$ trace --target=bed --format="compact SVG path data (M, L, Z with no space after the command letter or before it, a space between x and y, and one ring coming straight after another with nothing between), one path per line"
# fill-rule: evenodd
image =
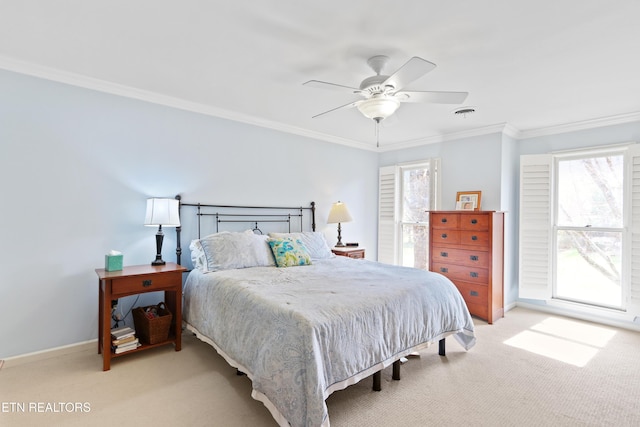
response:
M261 234L264 221L278 222L272 216L249 219L243 212L240 217L220 216L217 205L183 204L197 208L198 224L203 216L204 205L216 208L215 222L250 223L252 227L243 231L219 231L217 223L214 232L189 241L192 266L184 287L183 318L187 328L213 347L230 365L247 374L252 382L252 398L263 402L280 426L329 426L329 418L325 401L330 394L375 374L404 357L433 343L440 343L442 352L445 337L451 336L467 350L475 344L473 323L462 297L452 283L440 274L364 260L333 256L322 233L315 231L315 205L311 206L311 231L291 230L292 216L285 214L289 230ZM304 207L299 209L301 229ZM181 253L180 236L177 253Z

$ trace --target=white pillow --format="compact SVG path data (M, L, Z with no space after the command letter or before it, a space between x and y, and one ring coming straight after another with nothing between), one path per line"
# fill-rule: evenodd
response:
M332 258L335 256L331 251L326 241L324 234L320 232L296 232L292 233L269 233L269 236L273 238L290 238L294 240L299 239L307 249L310 255L312 260Z
M191 241L189 248L191 253L191 259L193 267L205 272L207 271L207 262L205 254L200 243L200 240L196 239Z
M193 265L204 272L261 266L275 266L275 262L267 240L267 236L256 235L250 230L243 232L219 232L191 242L190 246Z

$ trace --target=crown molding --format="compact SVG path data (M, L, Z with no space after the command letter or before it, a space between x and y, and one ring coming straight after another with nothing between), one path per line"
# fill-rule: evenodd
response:
M520 130L509 124L504 123L457 132L447 133L389 144L378 148L366 143L297 127L253 116L160 94L106 81L35 64L0 55L0 69L2 69L70 85L147 102L247 124L309 138L347 146L368 151L381 152L392 151L465 138L475 137L495 133L501 133L515 139L526 139L629 123L640 121L640 112L630 113L535 129Z
M183 110L266 128L282 132L371 151L377 150L369 144L288 125L254 116L193 102L178 98L164 95L102 80L18 60L0 55L0 68L22 74L83 88Z
M536 129L524 130L519 132L519 139L528 139L538 137L554 135L564 133L573 132L611 126L636 122L640 121L640 112L634 112L632 113L622 114L618 115L581 121Z
M514 127L504 123L493 125L462 131L443 134L396 143L391 144L381 147L378 151L383 152L392 151L420 146L448 141L499 133L502 133L517 138L518 131Z

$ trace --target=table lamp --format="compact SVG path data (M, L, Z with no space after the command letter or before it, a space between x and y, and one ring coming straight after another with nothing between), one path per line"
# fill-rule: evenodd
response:
M165 198L151 198L147 200L146 216L144 223L145 226L159 226L156 236L156 244L157 252L155 260L150 265L164 265L165 261L162 258L162 247L164 235L162 229L163 226L168 227L180 227L179 210L179 201L175 199Z
M352 218L345 204L339 201L332 205L328 218L327 223L338 223L338 239L336 247L344 247L345 245L341 241L341 223L348 222L352 221Z

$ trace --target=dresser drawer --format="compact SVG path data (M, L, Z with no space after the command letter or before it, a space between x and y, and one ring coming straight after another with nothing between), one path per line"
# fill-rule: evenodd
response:
M488 270L487 268L479 268L460 265L437 263L433 262L432 265L432 271L442 274L454 281L458 280L462 280L485 285L489 283Z
M490 259L489 252L478 250L467 250L444 247L433 247L432 259L434 263L446 263L484 268L488 268L490 264Z
M434 245L441 244L455 244L457 245L461 243L461 232L457 230L439 229L432 229L432 240Z
M120 294L129 294L133 292L152 292L158 290L166 290L167 287L181 287L181 283L182 277L180 272L174 273L154 274L142 275L128 276L121 278L112 278L112 297L116 297Z
M489 248L489 235L488 231L460 231L460 244L465 245L476 246L480 248Z
M453 213L432 213L430 219L431 223L429 224L434 228L449 228L454 229L459 228L460 215Z
M463 214L465 215L460 215L460 219L459 223L462 230L483 230L485 231L489 229L489 216L481 214Z
M464 299L471 314L481 318L486 319L488 315L488 287L465 282L459 281L454 283Z

